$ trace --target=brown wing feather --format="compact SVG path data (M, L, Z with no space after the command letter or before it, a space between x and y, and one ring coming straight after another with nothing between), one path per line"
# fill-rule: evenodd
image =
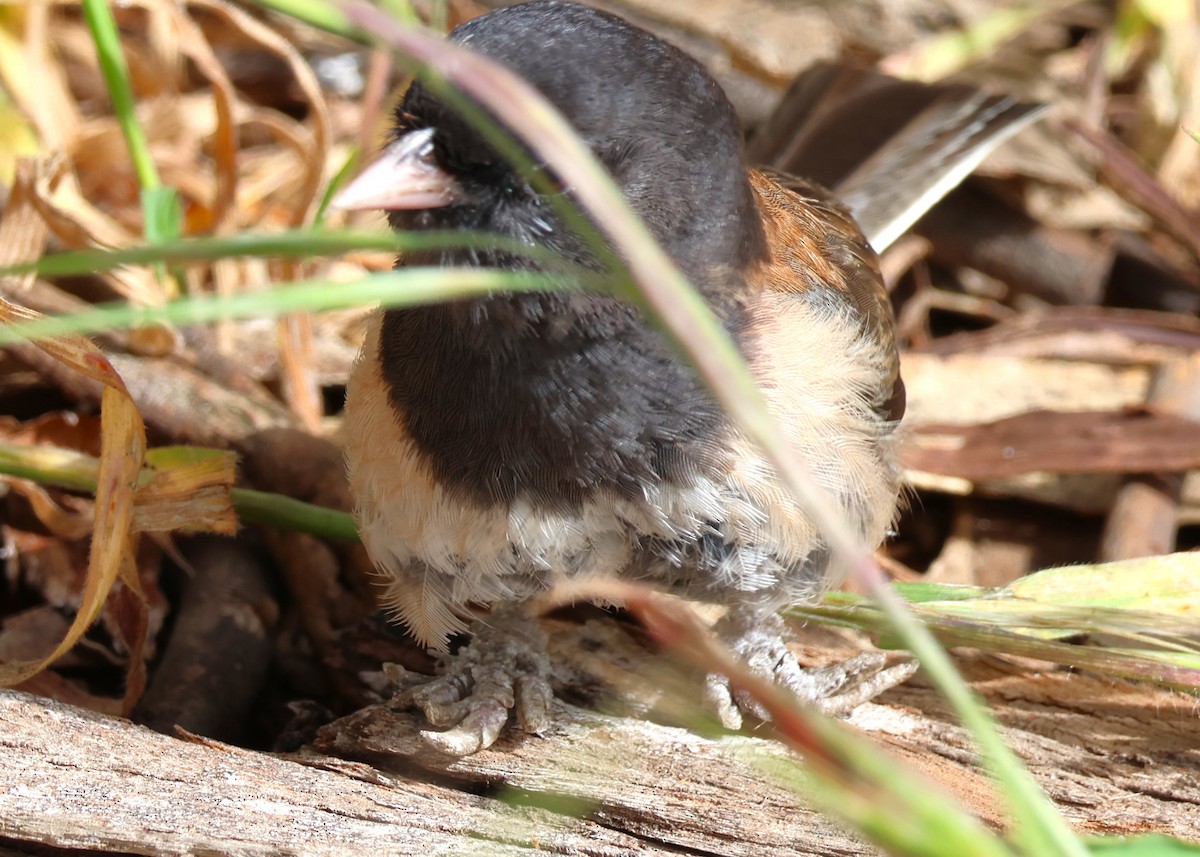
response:
M773 254L753 278L771 290L790 292L821 288L840 294L859 315L863 323L890 355L889 371L875 405L880 415L889 420L900 420L905 410L905 392L899 369L892 306L880 272L878 259L851 216L826 189L793 176L772 171L750 170L750 180L763 214L768 246Z

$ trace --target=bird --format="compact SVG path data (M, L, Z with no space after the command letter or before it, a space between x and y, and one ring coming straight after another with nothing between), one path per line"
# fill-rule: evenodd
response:
M551 696L545 636L523 607L558 580L605 576L645 582L681 596L728 608L713 630L754 670L801 697L825 705L846 674L805 670L788 648L780 608L812 601L844 572L819 529L641 308L601 288L496 294L374 312L348 382L342 434L358 529L385 585L384 602L417 640L442 657L442 676L412 678L400 695L435 727L421 733L432 745L459 756L490 746L512 725L530 734L546 728ZM448 39L510 68L534 86L563 114L613 179L634 212L700 293L742 352L787 440L864 545L880 545L898 515L902 482L897 428L906 408L893 315L875 251L847 210L826 190L803 179L747 165L737 115L721 88L696 59L617 16L565 0L536 0L496 9L454 28ZM607 270L599 253L561 217L552 195L571 196L570 180L540 166L541 182L515 168L468 119L418 77L399 102L391 144L336 200L345 209L384 208L394 230L467 230L497 234L600 274ZM408 252L397 264L545 270L509 249L479 248ZM730 729L765 713L721 676L709 676L702 691L705 702ZM450 638L467 632L471 643L449 654Z

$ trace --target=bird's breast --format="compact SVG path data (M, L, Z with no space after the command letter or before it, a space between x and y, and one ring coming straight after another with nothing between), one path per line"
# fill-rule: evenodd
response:
M664 389L622 372L614 361L581 386L577 371L566 381L570 358L537 366L529 352L514 351L506 371L529 370L523 382L507 376L471 349L430 339L445 321L410 319L393 327L384 313L374 317L348 386L345 435L348 469L362 541L388 581L388 601L418 638L435 646L461 627L467 604L526 598L561 576L620 575L654 581L699 598L759 597L795 602L813 592L827 573L825 550L815 525L789 497L757 449L738 434L690 380L675 391L692 398L663 398ZM782 421L792 446L863 538L876 544L894 513L897 475L890 447L890 430L863 393L888 356L844 305L807 294L773 294L756 307L748 351L774 414ZM601 395L633 384L634 399Z
M412 352L387 339L398 330L376 314L348 384L344 437L349 476L361 538L389 584L389 602L418 638L435 645L460 626L463 605L525 597L546 587L557 576L618 575L649 555L716 532L719 522L759 514L751 505L732 502L723 472L725 422L707 399L668 408L640 383L639 405L616 405L579 385L550 397L542 380L538 402L520 401L530 390L451 353L426 360L435 344L419 337ZM387 364L404 356L413 360L404 373L414 384L397 395L398 372ZM606 387L621 386L615 365L604 379ZM631 415L642 408L643 424L637 427Z
M495 297L478 301L384 312L376 348L384 397L432 475L451 495L483 506L523 501L536 508L570 512L600 493L637 498L652 484L687 485L699 471L711 472L720 467L721 441L728 422L712 399L654 331L624 305L612 299L539 294Z

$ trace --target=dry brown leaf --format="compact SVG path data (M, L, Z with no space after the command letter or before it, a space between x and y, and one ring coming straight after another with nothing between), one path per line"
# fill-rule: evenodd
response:
M46 489L28 480L0 476L0 482L4 483L8 488L24 497L41 524L55 536L72 541L84 538L93 530L93 516L91 512L83 509L75 511L65 509L54 500Z
M330 146L330 130L328 110L317 80L311 69L293 46L280 36L235 8L219 0L198 0L198 4L218 12L245 34L286 61L311 110L312 132L302 140L296 139L296 156L301 166L300 192L290 222L292 226L308 225L314 218ZM277 329L283 379L284 396L291 408L312 432L319 429L323 405L313 372L314 347L311 316L303 316L279 319ZM296 279L301 274L301 265L294 263L283 263L284 280Z
M240 104L232 84L196 23L177 6L171 5L169 11L173 30L181 49L195 64L197 68L211 86L216 123L211 140L212 157L215 167L216 186L212 201L212 219L210 224L202 225L202 230L217 235L227 235L238 226L236 202L238 177L237 162L237 132L235 112Z
M123 383L103 353L93 342L81 336L65 336L36 344L67 365L105 385L101 406L101 457L95 509L95 525L84 592L78 613L65 638L46 659L0 665L0 684L18 684L41 671L78 641L97 616L115 581L120 577L135 591L139 589L132 558L136 549L136 538L131 531L134 491L145 453L145 430L137 409ZM0 265L10 265L35 259L42 254L48 231L46 225L28 216L33 206L34 186L44 171L44 164L21 162L4 219L0 223ZM0 298L0 321L11 323L37 317L36 313Z
M52 53L56 40L47 36L54 7L49 2L6 6L4 26L0 26L0 76L6 90L36 129L45 152L62 151L74 137L81 117L75 100L69 90L63 66ZM21 22L24 31L14 31Z
M183 448L167 449L159 448L151 451L148 457L153 473L138 486L135 497L134 530L140 532L202 531L233 535L239 524L233 508L231 491L236 475L236 455L228 451Z
M33 445L46 445L76 450L93 456L99 454L99 419L94 416L81 416L71 411L47 412L28 421L19 421L11 417L0 417L0 437L9 442Z
M63 244L72 249L112 248L134 246L140 239L113 219L99 210L83 197L73 176L68 174L59 176L49 170L44 170L38 181L30 186L30 201L46 225ZM103 278L116 292L134 303L145 305L159 305L166 300L151 270L143 268L125 268L103 274Z

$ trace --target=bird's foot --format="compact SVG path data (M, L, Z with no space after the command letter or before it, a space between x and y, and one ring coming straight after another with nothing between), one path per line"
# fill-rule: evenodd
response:
M471 644L445 660L442 674L434 679L390 664L384 668L388 676L399 688L393 702L401 707L421 709L430 725L446 731L422 730L420 734L427 743L445 753L462 756L490 747L500 736L514 713L519 728L528 733L538 733L547 726L552 693L548 680L550 665L546 650L547 639L536 620L516 605L499 608L473 624Z
M911 677L919 664L913 659L896 662L882 652L864 652L838 664L818 669L807 669L801 666L785 642L788 633L786 623L775 612L752 608L734 608L714 626L714 630L753 673L791 692L803 703L812 705L829 715L843 715ZM704 689L704 702L727 729L741 729L745 713L765 721L770 719L769 713L745 690L732 687L727 676L713 673L707 676Z

